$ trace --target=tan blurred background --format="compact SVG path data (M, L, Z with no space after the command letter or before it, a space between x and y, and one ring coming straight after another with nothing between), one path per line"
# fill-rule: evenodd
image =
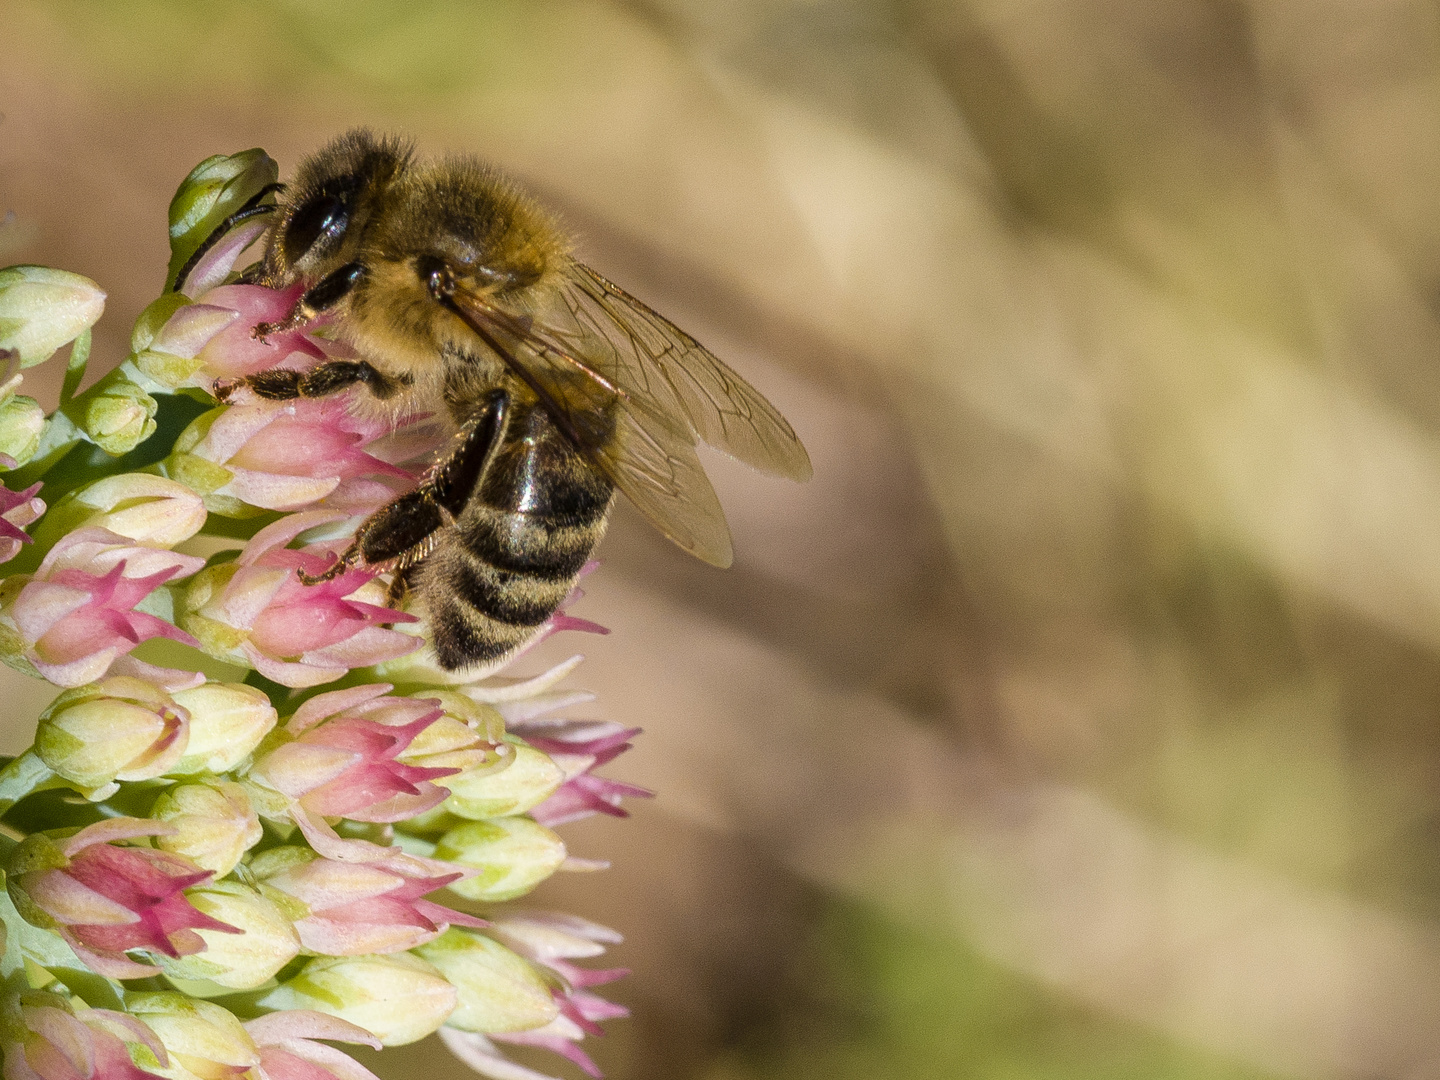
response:
M1440 7L1420 0L673 0L35 2L0 0L0 214L0 262L45 262L93 275L111 294L95 355L112 365L165 273L165 208L176 183L203 156L262 145L289 171L301 155L353 123L410 132L425 150L473 149L523 177L574 226L588 260L707 341L787 412L812 452L817 478L800 489L709 457L736 536L737 566L719 573L684 557L628 512L619 513L581 613L615 629L611 638L552 641L546 654L588 653L576 682L600 694L588 713L645 727L638 749L607 770L661 792L629 821L593 820L564 830L576 854L613 859L610 872L554 881L537 898L619 927L633 976L611 989L636 1012L591 1049L614 1080L1440 1077ZM431 1043L383 1055L387 1078L459 1078L465 1071ZM6 746L25 745L43 691L7 683Z

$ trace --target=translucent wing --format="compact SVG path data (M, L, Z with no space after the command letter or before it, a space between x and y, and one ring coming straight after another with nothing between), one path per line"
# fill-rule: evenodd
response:
M447 298L452 307L525 384L534 391L562 431L596 464L652 523L681 548L711 564L725 567L734 559L731 540L722 509L695 452L694 439L682 412L677 415L645 395L633 394L560 345L526 316L516 316L457 290Z
M701 440L766 473L804 481L813 474L808 455L789 423L757 390L685 332L584 264L573 262L557 291L532 311L534 335L550 347L575 358L629 396L654 403L662 412L683 418Z

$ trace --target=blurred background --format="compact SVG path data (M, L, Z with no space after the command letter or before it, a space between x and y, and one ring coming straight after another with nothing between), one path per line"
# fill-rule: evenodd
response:
M599 695L581 711L646 728L637 748L607 771L660 792L626 823L601 818L563 829L574 853L614 862L608 873L552 880L535 899L620 928L631 977L610 989L636 1013L590 1048L613 1080L1440 1078L1440 8L1430 0L439 0L0 1L0 215L0 262L43 262L94 276L111 295L94 353L103 369L124 357L131 322L164 281L168 197L201 157L263 145L289 174L301 156L355 123L411 133L424 151L472 150L520 176L570 223L586 260L699 336L782 407L811 449L815 481L791 486L708 456L739 553L727 573L688 559L622 506L578 613L613 628L608 639L565 637L522 662L528 671L578 648L589 656L574 681ZM466 1071L431 1042L366 1060L390 1079L458 1080ZM27 744L44 688L9 680L3 749Z

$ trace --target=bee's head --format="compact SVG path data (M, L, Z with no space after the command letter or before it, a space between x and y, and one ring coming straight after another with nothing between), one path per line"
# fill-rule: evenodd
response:
M294 181L287 190L283 213L270 237L265 258L267 275L273 283L318 279L349 260L359 244L364 224L392 185L406 169L412 152L408 144L397 138L377 138L367 130L358 129L341 136L302 164Z

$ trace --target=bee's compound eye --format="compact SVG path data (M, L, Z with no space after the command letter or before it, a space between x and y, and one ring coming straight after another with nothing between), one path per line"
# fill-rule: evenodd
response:
M348 222L348 211L344 201L339 195L322 193L312 198L297 209L287 225L283 242L284 255L292 265L306 255L323 236L337 236L343 232Z

